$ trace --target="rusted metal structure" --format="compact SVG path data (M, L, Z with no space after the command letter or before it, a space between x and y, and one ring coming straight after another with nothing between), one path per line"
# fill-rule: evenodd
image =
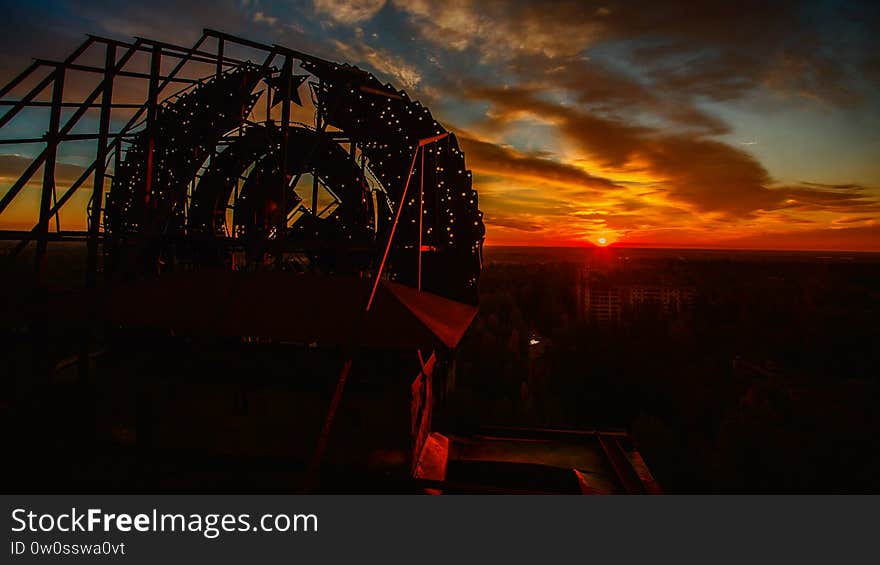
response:
M330 349L333 361L303 363L325 380L337 371L332 393L314 401L327 406L323 421L311 451L303 479L307 489L314 486L352 366L357 379L380 383L386 393L362 406L357 393L351 402L385 422L396 421L394 430L337 429L343 448L335 450L346 464L365 462L377 451L403 450L393 465L413 471L430 430L431 376L440 351L454 348L475 315L483 233L482 214L454 134L447 132L417 100L359 68L322 59L278 45L268 45L207 29L190 48L139 37L129 42L91 36L64 61L37 60L0 91L7 112L0 119L0 134L16 131L16 119L34 122L33 109L49 109L44 138L6 135L2 144L43 146L0 200L0 217L43 169L38 216L31 231L3 231L0 235L19 242L8 252L8 263L34 242L35 280L18 306L5 308L28 322L36 354L48 341L48 321L72 323L81 333L79 360L81 382L89 383L90 353L98 335L131 355L170 336L222 340L231 348L254 342L291 346L302 359L311 358L308 348ZM49 243L68 240L87 240L86 292L75 295L47 293L45 276ZM55 171L66 142L94 141L94 158L70 186L59 190ZM92 180L85 230L62 230L59 212ZM138 401L137 441L142 451L154 449L155 413L142 389ZM84 100L70 100L86 80L74 75L97 75L98 82ZM165 356L163 374L182 364L191 353ZM137 82L123 93L124 103L115 98L125 80ZM115 377L130 370L124 365L111 371Z
M118 280L147 276L169 270L205 267L293 269L328 274L380 273L408 285L475 304L483 230L476 194L454 135L446 131L417 100L353 66L334 63L277 45L267 45L207 29L191 48L140 38L128 43L92 35L64 61L36 61L0 91L7 110L0 120L0 136L31 108L49 108L45 138L4 137L3 144L36 144L44 146L0 200L0 217L42 166L43 174L38 218L30 232L2 231L3 238L20 240L14 255L34 240L38 273L43 272L48 242L73 238L88 239L88 283L93 287L97 279L99 243L103 241L104 275ZM69 187L60 191L55 176L57 156L66 141L96 140L95 159ZM87 231L63 231L57 218L62 207L91 180ZM68 93L73 74L98 74L99 82L83 101L70 101ZM118 80L139 80L140 103L114 101ZM292 106L314 109L312 124L292 121ZM46 69L49 74L15 100L4 99ZM83 64L100 48L104 50L103 65ZM121 127L113 127L122 112L129 118ZM50 101L39 100L45 91L52 91ZM84 132L90 122L97 131ZM308 74L296 74L296 65Z
M191 48L139 37L130 42L91 36L63 61L37 60L0 90L0 144L31 148L24 170L0 198L0 221L28 187L39 189L39 205L31 230L1 230L2 239L14 241L3 260L9 265L33 243L34 276L0 302L12 344L29 342L31 362L20 372L27 381L54 380L69 367L77 367L78 392L73 402L65 386L48 387L17 403L50 422L74 421L79 430L54 450L39 447L69 429L59 425L47 436L23 436L14 451L33 464L16 478L91 490L219 490L300 489L339 492L646 492L653 480L640 479L638 451L610 435L494 430L487 436L449 438L432 430L432 412L454 385L452 354L476 314L484 229L476 191L454 134L445 130L417 100L359 68L207 29ZM85 281L66 281L77 290L48 288L47 263L50 243L85 241ZM594 451L606 454L592 475L546 465L529 449L537 440L577 446L589 466ZM63 188L56 177L67 143L93 143L75 180ZM83 229L62 230L61 214L91 182ZM271 467L259 480L210 483L224 465L241 477ZM18 135L17 119L45 128L43 137ZM503 435L510 461L485 460ZM58 462L73 461L67 482L58 483ZM82 98L83 76L97 81ZM116 470L130 460L137 462L130 472ZM46 411L46 397L62 408ZM499 475L517 485L494 484Z

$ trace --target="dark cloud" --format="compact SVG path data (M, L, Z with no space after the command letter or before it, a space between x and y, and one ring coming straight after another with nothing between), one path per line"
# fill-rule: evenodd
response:
M855 184L825 185L814 183L806 183L801 185L785 187L778 191L786 196L785 205L795 207L802 210L825 211L839 213L864 213L880 211L880 201L874 192L863 186Z
M544 57L531 55L515 57L509 67L526 81L516 85L521 88L528 85L537 92L564 89L572 99L586 109L601 116L630 116L642 114L653 115L673 126L696 129L703 133L720 134L729 132L729 126L722 120L702 110L686 99L666 95L663 91L643 82L600 61L588 60L581 57L571 57L551 62Z
M722 227L753 226L771 216L801 230L825 213L824 222L850 226L880 214L877 180L857 175L827 184L790 181L801 176L789 170L784 184L768 172L765 157L775 151L763 143L750 152L728 139L741 128L718 109L735 108L753 117L788 108L880 115L880 9L875 2L846 3L743 0L739 2L556 0L552 3L521 0L306 0L287 2L264 0L219 0L210 4L176 1L48 0L9 6L6 15L11 22L0 39L0 73L10 78L33 57L62 58L89 32L124 38L139 34L188 46L206 26L356 64L407 88L447 124L465 126L460 139L477 182L490 225L538 236L569 220L573 235L584 225L636 232L672 223L683 238ZM0 158L0 176L25 167L15 155ZM117 101L131 101L143 95L136 87L119 85ZM72 81L67 94L81 97L92 88L86 81ZM834 241L869 233L853 227L830 236ZM806 123L800 136L830 134ZM532 139L528 123L547 123ZM76 176L62 165L59 177ZM504 191L505 183L517 185L517 190Z
M592 175L577 167L552 160L547 157L525 154L511 148L459 134L458 139L467 156L469 168L481 173L551 183L594 189L613 189L619 186L609 180Z
M834 3L744 0L737 2L714 2L629 0L594 2L582 0L555 0L549 10L545 2L506 0L462 0L436 3L425 0L402 0L393 2L395 9L407 15L417 34L445 49L471 52L482 61L511 61L524 56L533 63L531 71L557 68L560 62L584 56L596 61L613 57L638 68L643 83L636 91L647 87L663 94L676 93L725 100L739 97L760 84L795 94L807 94L839 103L865 97L864 77L877 79L877 31L880 14L875 2ZM610 91L609 101L622 95L614 76L610 82L597 81L584 91Z
M849 217L845 218L842 218L834 221L835 224L849 224L869 222L874 223L876 222L875 218L871 217Z
M876 198L857 185L841 185L833 190L807 185L778 190L764 167L748 152L703 135L681 133L625 123L616 119L604 118L571 106L564 106L542 99L534 89L478 87L468 90L466 95L491 102L496 126L519 118L526 114L553 121L562 133L589 155L607 167L625 168L630 165L641 166L657 179L670 198L693 205L699 210L718 212L734 217L745 217L758 210L776 209L785 205L787 200L803 200L805 204L855 207L876 205Z
M496 212L486 213L484 220L491 226L497 226L523 232L529 232L531 233L544 231L545 227L543 224L531 221L520 216L505 214Z
M693 205L702 210L723 212L733 215L743 215L785 200L782 196L767 188L770 180L765 169L747 153L715 140L690 135L670 134L657 129L627 124L614 119L604 118L580 110L551 103L537 97L534 92L511 88L507 89L478 88L468 92L470 96L489 101L497 111L495 120L511 120L528 113L555 121L560 131L585 152L605 166L623 168L631 164L641 164L666 187L670 197Z
M0 181L7 184L11 184L20 177L21 173L25 170L32 160L31 158L20 155L6 154L7 155L0 154ZM74 164L58 162L55 168L55 178L58 185L65 183L69 185L76 181L84 171L84 167ZM41 183L42 173L37 173L31 179L30 184Z

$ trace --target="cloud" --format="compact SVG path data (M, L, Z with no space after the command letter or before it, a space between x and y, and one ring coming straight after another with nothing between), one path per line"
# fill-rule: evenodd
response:
M0 181L4 184L10 185L16 181L24 170L31 164L33 158L15 154L0 154ZM84 172L85 168L79 165L61 162L57 162L55 170L56 183L60 188L62 184L72 184ZM30 184L41 184L42 173L38 173L31 177Z
M771 182L765 169L747 153L715 140L689 135L666 133L661 130L601 117L576 108L555 104L537 96L535 92L516 88L496 89L486 87L469 90L468 95L478 99L490 101L494 121L504 124L527 114L553 122L566 137L588 156L606 167L619 169L640 168L655 178L671 198L689 203L704 211L717 211L732 215L743 215L772 204L782 198L766 187Z
M42 168L40 168L24 187L4 212L1 225L6 229L29 230L37 223L42 185ZM89 176L79 189L61 210L59 215L60 225L65 229L86 229L85 210L91 196L93 176ZM26 156L13 154L1 154L0 159L0 194L4 194L13 183L18 180L21 174L30 163L32 159ZM62 162L57 162L55 170L56 189L58 198L78 179L85 169L79 165Z
M275 26L278 21L278 17L269 16L265 15L262 11L258 11L254 13L253 19L255 23L264 23L270 26Z
M697 107L688 97L681 96L671 97L662 90L631 75L612 68L606 63L578 58L568 58L550 71L544 71L542 86L548 88L564 89L579 103L591 111L601 115L628 116L632 117L649 115L663 120L671 126L692 129L705 134L720 134L729 132L729 126L722 120ZM516 63L519 72L525 77L547 67L548 62L541 63L541 57L522 57Z
M828 185L816 183L805 183L777 189L785 198L784 205L806 211L822 211L838 213L849 213L876 212L880 211L880 201L875 191L861 185L851 183L835 185Z
M467 91L466 96L490 102L491 120L498 129L526 115L549 121L586 155L604 167L625 171L637 169L651 176L671 200L689 204L699 211L720 213L729 217L747 217L757 211L775 209L786 205L786 200L794 199L809 205L841 208L875 206L878 199L857 185L842 185L833 190L813 185L796 186L779 189L764 167L749 153L707 136L694 133L682 133L626 123L617 119L601 117L575 107L559 105L541 97L540 92L532 89L477 87Z
M408 15L411 22L423 37L435 43L458 50L475 48L488 58L498 58L509 52L540 53L549 57L576 54L597 40L602 30L598 22L602 16L594 16L594 11L580 2L554 2L550 10L545 3L525 2L454 0L435 2L428 0L393 0L395 8Z
M353 24L373 18L386 4L386 0L313 0L314 8L317 13L325 15L338 22L346 24Z
M69 9L78 19L87 21L82 33L91 32L109 33L126 38L140 36L162 40L177 44L188 45L195 41L206 27L224 30L233 33L253 24L254 18L250 10L242 10L236 0L215 0L207 10L203 4L165 0L117 2L113 0L70 0Z
M412 89L418 86L422 79L421 72L415 67L409 64L405 60L386 51L371 47L359 39L355 39L349 43L335 40L334 44L337 50L344 58L357 63L365 63L379 73L395 79L404 89Z
M526 154L511 148L465 135L458 135L458 139L466 155L468 166L476 172L530 181L535 181L577 188L605 190L619 188L616 184L610 180L592 175L580 168L543 157Z
M501 227L522 232L527 232L531 233L540 232L546 229L544 223L532 221L520 215L511 215L498 212L490 212L484 217L484 221L491 226Z
M559 58L579 58L610 45L614 46L613 59L638 73L644 84L662 93L680 93L720 100L738 99L757 87L839 103L863 98L866 94L865 78L878 79L877 36L873 32L880 23L880 11L866 3L849 5L813 4L783 0L771 4L756 0L711 3L634 1L593 3L582 0L555 0L550 7L546 3L512 0L449 0L441 3L427 0L392 0L395 9L406 15L418 36L445 50L474 50L486 61L509 61L521 56L544 57L531 72L556 67ZM605 88L600 81L593 88Z
M880 6L866 2L840 3L744 0L738 3L558 0L550 4L523 0L315 0L296 2L217 0L208 11L197 2L72 0L62 5L34 3L10 6L9 19L17 22L0 41L0 71L12 77L33 57L63 58L89 32L121 37L139 35L189 45L205 26L363 66L429 103L438 119L464 126L460 139L494 238L520 237L529 242L583 238L594 230L614 230L626 240L725 241L750 230L767 238L789 231L857 229L880 215L880 181L868 157L853 157L851 169L839 157L867 153L876 137L869 133L880 113ZM791 164L815 157L814 140L831 139L825 185L816 183ZM792 132L793 144L780 147L771 128L777 110L788 118L800 111L804 118ZM71 82L65 92L80 99L93 85ZM137 94L118 86L118 101L132 101ZM5 157L0 170L24 166ZM766 117L768 130L749 129Z

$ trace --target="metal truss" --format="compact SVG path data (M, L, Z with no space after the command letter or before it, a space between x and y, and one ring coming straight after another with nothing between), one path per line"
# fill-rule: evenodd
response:
M0 90L0 105L8 108L0 120L0 144L43 146L0 199L0 219L42 167L39 208L31 230L0 230L0 238L19 242L8 254L13 258L32 242L36 245L34 265L38 287L45 283L47 247L53 241L87 241L87 287L98 286L102 249L106 276L156 275L161 269L204 266L302 268L296 257L307 257L308 268L327 273L381 273L407 284L474 303L483 237L482 215L455 136L446 131L419 102L357 67L335 63L282 46L265 44L209 29L190 47L139 37L127 42L91 35L63 61L36 60ZM60 147L67 142L95 141L94 158L70 186L59 186L56 176ZM84 230L62 230L58 212L91 180L92 187ZM43 137L3 136L32 109L49 109ZM298 88L307 82L315 112L313 124L292 121L292 105L304 106ZM72 101L69 90L96 74L99 81L84 99ZM115 101L121 82L137 84L142 100ZM311 175L311 193L295 190L305 175ZM265 104L265 119L258 119L257 105ZM121 127L115 116L131 114ZM148 71L135 63L146 56ZM235 253L245 254L245 261L235 262Z

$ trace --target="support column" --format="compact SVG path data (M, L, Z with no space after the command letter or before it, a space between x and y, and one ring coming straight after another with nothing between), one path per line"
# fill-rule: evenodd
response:
M97 262L98 240L100 233L100 224L102 216L103 194L103 187L106 171L106 164L108 152L109 124L110 125L116 52L116 44L108 43L106 48L104 86L102 97L99 124L99 134L98 138L93 190L91 202L91 215L89 224L87 270L87 288L95 288L97 281Z
M316 216L318 209L318 192L319 184L318 182L317 169L313 173L312 207L312 214ZM323 117L320 104L319 102L316 115L316 132L323 132ZM318 93L322 91L322 82L319 81ZM317 143L321 143L320 139Z
M115 76L116 54L116 44L108 43L106 47L104 74L99 126L90 214L88 225L86 280L86 287L93 290L97 285L98 247L103 201L103 187L105 178L108 150L109 130L112 108L113 84ZM89 379L89 356L94 327L90 324L82 333L78 367L80 385L85 386ZM91 305L92 311L91 320L97 319L97 296L93 296L94 301Z
M37 246L35 258L35 268L38 287L44 291L45 283L46 256L48 244L48 231L51 209L51 198L55 191L55 170L63 96L63 90L65 75L65 67L59 66L54 72L54 78L50 117L49 129L46 134L47 144L40 204Z
M65 66L58 66L54 72L49 128L46 134L47 146L45 150L43 181L41 193L34 266L35 270L35 293L38 303L45 305L49 296L46 281L46 259L48 244L48 233L51 214L51 197L55 190L55 169L62 107ZM49 327L48 312L39 312L32 320L31 330L32 334L32 375L37 378L33 384L37 399L48 390L52 369L52 361L49 357Z
M217 44L217 49L216 76L218 77L222 74L223 70L224 46L224 39L218 37Z
M149 208L150 204L153 179L154 158L155 144L155 122L158 112L159 77L161 70L161 48L157 45L152 48L150 75L148 91L147 112L148 148L146 178L144 198L145 208Z
M418 225L419 225L418 244L418 267L417 288L420 292L422 288L422 257L423 235L424 183L424 146L418 146L421 152L420 175L419 208L418 212L419 216Z
M281 141L280 145L281 159L281 186L278 217L276 228L276 261L279 267L283 257L283 242L287 226L287 194L289 183L287 175L289 166L288 160L289 138L289 131L293 62L292 56L286 55L282 68L282 85L283 93L281 117Z

